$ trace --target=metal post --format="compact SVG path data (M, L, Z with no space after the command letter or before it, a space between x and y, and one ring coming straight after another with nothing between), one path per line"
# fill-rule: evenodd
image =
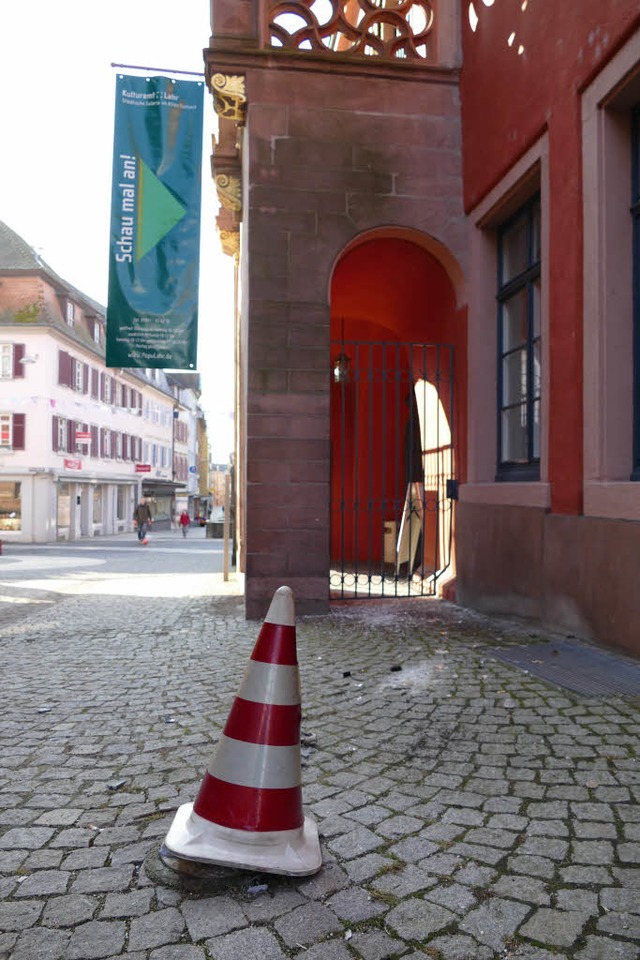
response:
M229 529L230 493L230 476L228 472L225 476L224 509L223 536L223 579L225 582L229 580L229 550L230 546Z

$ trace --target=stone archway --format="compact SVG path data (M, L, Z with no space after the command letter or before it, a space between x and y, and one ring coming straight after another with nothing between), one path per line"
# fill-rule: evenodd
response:
M462 275L454 258L435 241L422 235L399 230L370 233L349 244L336 263L331 282L331 330L333 379L331 397L331 567L342 566L341 595L354 594L343 587L359 584L361 571L369 582L363 595L379 595L380 590L371 589L372 577L386 594L405 595L398 583L399 564L406 563L401 579L412 579L414 558L420 573L420 587L407 592L434 593L438 573L453 566L447 538L453 532L453 509L447 497L456 492L450 481L464 474L463 442L466 435L466 314L457 307L462 293ZM407 503L412 513L414 504L422 519L407 532ZM391 573L395 579L394 590L383 588ZM425 438L441 435L436 447ZM395 542L395 559L390 553L389 539ZM410 467L406 458L417 449Z

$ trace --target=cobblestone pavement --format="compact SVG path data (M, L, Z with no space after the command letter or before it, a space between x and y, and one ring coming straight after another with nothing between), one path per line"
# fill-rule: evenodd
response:
M324 863L316 877L297 879L221 870L187 878L173 872L158 854L178 804L192 800L238 687L261 624L244 622L241 600L233 596L123 597L85 592L29 608L29 614L0 626L3 672L0 728L0 958L15 960L81 960L126 956L132 960L350 960L415 960L426 957L436 960L638 960L640 946L640 701L627 698L590 698L564 691L491 657L487 645L538 642L545 635L523 625L477 616L436 601L396 601L336 605L327 618L298 618L297 629L303 700L303 803L319 824Z

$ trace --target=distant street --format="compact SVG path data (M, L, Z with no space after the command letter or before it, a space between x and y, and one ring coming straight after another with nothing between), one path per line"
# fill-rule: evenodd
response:
M138 543L135 532L116 536L50 544L15 544L4 542L0 565L0 624L9 624L36 610L71 595L101 595L151 597L202 597L237 592L234 576L226 585L222 580L223 562L223 540L205 538L205 528L191 527L185 539L179 530L152 531L147 547Z

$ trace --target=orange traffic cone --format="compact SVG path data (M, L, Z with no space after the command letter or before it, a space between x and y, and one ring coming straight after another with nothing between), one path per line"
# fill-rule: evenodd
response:
M300 727L301 713L293 593L289 587L283 586L276 591L254 648L237 696L194 803L179 808L163 844L168 854L189 860L287 875L303 876L318 872L322 863L317 826L302 810L300 747Z

